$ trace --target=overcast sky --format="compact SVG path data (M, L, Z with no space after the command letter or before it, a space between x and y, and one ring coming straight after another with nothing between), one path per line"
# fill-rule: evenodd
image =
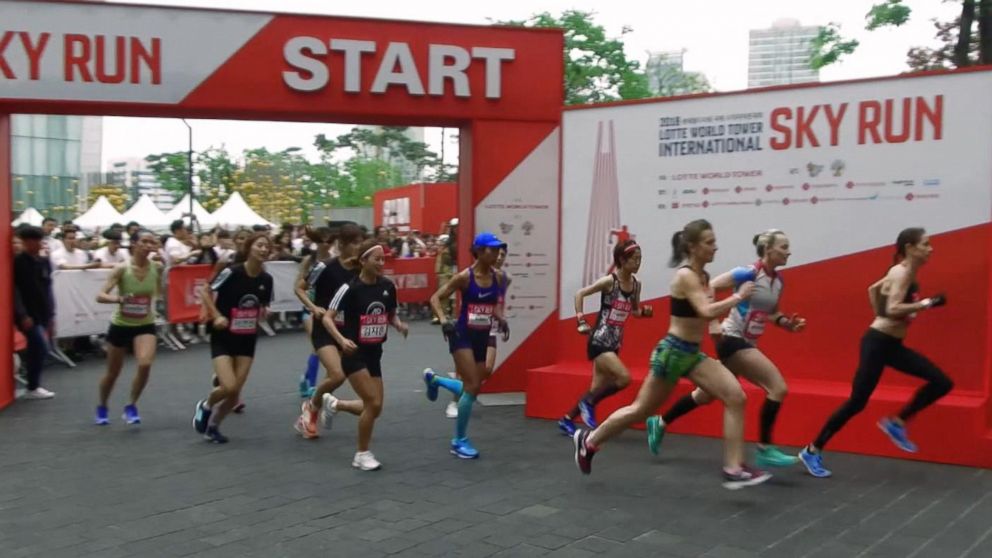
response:
M292 12L480 24L493 20L522 19L538 11L557 13L571 8L596 12L596 19L612 35L618 35L625 25L634 28L624 39L628 56L645 62L648 51L685 49L685 69L704 73L714 88L723 92L747 88L748 31L768 27L779 18L796 18L803 26L839 22L845 34L862 40L857 52L840 63L821 72L821 81L827 81L895 74L905 70L906 50L912 46L934 44L932 18L951 19L959 5L938 0L904 0L914 10L911 21L899 29L864 31L864 17L871 5L882 0L708 0L704 1L662 0L651 2L624 0L501 0L497 2L383 0L364 2L318 0L117 0L117 3L132 3L207 7L261 11ZM192 120L195 150L223 144L236 155L246 148L264 146L274 151L297 145L313 156L312 139L318 132L334 136L348 130L348 126L284 123ZM185 150L187 143L187 130L179 120L160 119L106 118L104 124L104 160L142 156L154 152ZM439 132L429 131L426 139L438 151Z

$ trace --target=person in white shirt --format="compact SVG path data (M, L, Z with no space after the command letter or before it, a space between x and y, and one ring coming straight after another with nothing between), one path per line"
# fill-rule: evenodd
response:
M194 250L187 244L190 233L181 219L172 222L170 229L172 236L166 240L164 248L166 257L166 263L167 267L184 264L189 260L198 257L201 251Z
M93 253L93 259L101 263L101 267L108 268L112 268L119 264L128 262L130 258L126 250L121 247L121 242L122 238L120 233L113 230L109 230L102 235L107 242L107 245Z
M86 251L78 248L76 239L77 231L73 229L68 229L63 232L62 242L64 247L51 255L51 261L52 265L55 270L70 270L91 269L100 267L100 262L91 261L90 254Z

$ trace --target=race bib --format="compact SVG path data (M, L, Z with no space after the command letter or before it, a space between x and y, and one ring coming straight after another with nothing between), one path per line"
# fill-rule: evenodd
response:
M151 301L151 297L147 295L128 295L123 298L121 305L121 315L127 318L140 319L147 317L150 311Z
M750 339L756 339L762 335L765 329L768 315L767 312L752 310L749 313L744 326L744 337Z
M469 303L467 309L467 326L472 329L483 330L489 330L492 326L492 319L494 312L495 304L487 304Z
M231 309L231 316L229 328L230 333L241 335L254 335L257 331L257 327L259 312L259 308L246 308L244 309L236 308Z
M335 316L333 320L336 326L340 329L345 325L345 317L344 312L338 312Z
M632 303L628 301L614 300L612 304L606 319L607 325L614 326L622 326L632 311Z
M360 315L359 342L363 344L379 344L385 342L388 324L388 316L384 314L375 314L371 315Z

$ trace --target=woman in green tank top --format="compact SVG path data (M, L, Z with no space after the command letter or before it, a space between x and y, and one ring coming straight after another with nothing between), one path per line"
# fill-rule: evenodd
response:
M129 404L125 406L122 418L128 424L140 424L141 420L136 407L136 403L147 383L157 344L155 321L155 304L161 292L162 264L149 260L149 255L158 249L158 239L151 231L140 230L131 237L132 255L131 262L120 264L114 268L97 297L97 302L117 305L107 335L107 370L99 385L99 404L96 410L95 424L100 425L109 425L107 404L111 392L122 369L127 349L132 346L137 362L137 372L132 385ZM115 288L118 294L110 294Z

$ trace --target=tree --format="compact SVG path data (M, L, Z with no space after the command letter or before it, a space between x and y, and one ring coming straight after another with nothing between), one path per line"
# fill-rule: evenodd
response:
M128 196L124 186L105 184L91 186L87 195L87 203L86 207L92 207L98 198L104 195L111 205L119 212L124 212L128 201ZM108 222L107 226L111 225Z
M659 53L650 56L645 67L645 72L650 90L656 96L665 97L686 95L696 93L704 93L712 90L707 78L701 73L684 71L681 58L683 53L675 53L671 55Z
M189 161L187 152L181 151L148 155L145 159L151 172L155 175L157 181L164 188L177 194L177 199L188 191L188 183Z
M527 20L497 22L505 25L550 28L560 28L564 30L564 96L566 105L583 104L652 97L655 93L648 87L648 80L637 61L628 59L624 51L623 36L632 30L626 26L621 30L620 38L610 38L603 27L592 20L595 13L577 10L566 10L558 18L547 12L534 15Z
M961 2L961 14L950 22L941 22L934 20L935 38L941 43L936 47L912 47L907 54L907 63L913 71L960 68L978 64L992 64L992 0L944 0ZM818 69L838 61L842 56L853 53L859 44L857 40L846 40L841 37L838 26L832 24L822 28L812 45L811 67ZM903 4L901 0L886 0L873 6L866 15L866 29L870 31L889 26L897 27L907 22L912 15L911 8ZM975 20L979 22L977 34L974 29Z

